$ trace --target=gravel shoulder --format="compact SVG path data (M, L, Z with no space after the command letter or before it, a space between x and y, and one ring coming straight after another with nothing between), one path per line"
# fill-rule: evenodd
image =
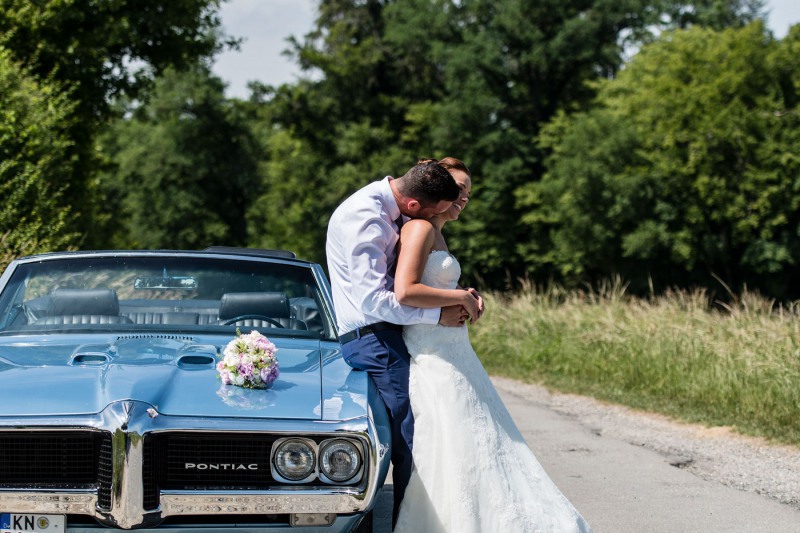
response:
M670 532L800 532L800 449L771 444L761 439L738 435L729 428L709 428L699 425L676 422L665 417L601 402L592 398L549 392L541 387L503 378L492 377L493 382L529 445L553 480L584 516L597 533L643 531L651 533Z
M701 478L741 490L766 496L781 503L800 509L800 449L770 443L764 439L740 435L729 427L713 427L677 422L665 416L640 411L617 405L605 403L589 397L548 392L545 388L505 378L493 377L492 381L501 393L514 395L573 419L598 436L611 437L654 451L663 456L670 465L683 469Z

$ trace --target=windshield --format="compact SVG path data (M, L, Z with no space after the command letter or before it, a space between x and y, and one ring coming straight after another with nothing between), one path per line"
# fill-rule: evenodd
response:
M50 332L97 330L218 330L222 331L273 328L270 333L334 339L332 324L322 305L322 296L309 266L275 262L196 257L132 256L109 257L84 256L19 265L0 295L0 333L27 331Z

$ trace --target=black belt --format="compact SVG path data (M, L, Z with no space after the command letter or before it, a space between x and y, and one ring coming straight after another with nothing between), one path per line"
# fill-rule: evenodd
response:
M385 322L376 323L364 326L352 331L343 334L339 336L340 343L345 344L355 339L366 335L388 330L398 331L402 331L402 326Z

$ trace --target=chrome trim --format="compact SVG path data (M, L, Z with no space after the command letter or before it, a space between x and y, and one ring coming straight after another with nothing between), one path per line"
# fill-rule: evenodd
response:
M338 343L338 335L337 331L335 311L332 304L333 299L331 286L320 264L312 264L311 268L313 276L316 278L318 286L323 297L321 302L324 308L319 312L326 314L329 322L326 326L328 329L327 333L328 340L332 340Z
M389 459L378 455L378 436L373 421L366 417L339 422L284 420L270 420L268 432L264 430L265 422L260 419L201 418L163 415L152 417L154 406L140 401L125 400L112 403L97 415L4 418L0 418L0 432L28 432L62 430L110 432L112 444L111 510L98 509L97 490L12 489L0 487L0 508L3 512L89 515L105 525L127 529L150 526L169 516L227 513L353 513L364 512L375 497L379 462ZM350 439L359 443L364 451L365 476L355 485L334 484L310 487L277 483L268 490L196 491L160 490L160 508L144 510L143 495L144 442L147 435L185 432L216 434L263 434L272 436L308 438L317 437Z
M317 490L231 491L161 491L161 508L142 514L141 520L125 523L133 516L133 512L126 512L120 517L114 515L102 513L96 509L97 498L95 493L69 493L65 491L56 493L4 490L0 495L0 505L4 512L39 514L75 514L92 516L105 523L128 529L138 525L149 524L169 516L204 515L221 513L270 514L303 513L329 513L344 514L364 511L366 507L363 492L336 487L321 487Z
M5 491L0 494L0 507L5 512L39 514L77 514L94 516L97 505L97 496L95 491L60 491L56 493L51 491L34 492L14 489L2 489Z
M271 491L267 493L254 493L250 491L229 491L199 494L191 491L162 491L161 500L162 516L201 515L224 513L255 514L314 513L334 513L339 514L359 512L365 509L364 502L358 493L348 494L345 490L338 494L327 491L299 490L295 491Z
M108 407L121 406L119 425L112 434L112 466L111 511L106 513L100 512L103 522L125 528L129 528L142 523L142 519L146 514L143 505L143 449L144 443L142 418L149 418L147 411L151 406L142 402L123 401L115 403ZM122 455L118 450L123 450Z
M380 488L377 481L381 471L381 466L388 468L388 463L390 459L389 455L377 449L378 445L383 447L377 427L372 416L366 419L368 425L367 432L371 438L366 442L370 443L370 448L365 450L365 455L363 458L364 465L363 466L366 470L366 489L362 496L365 508L367 503L371 502L377 497L377 493ZM384 412L383 416L387 416Z

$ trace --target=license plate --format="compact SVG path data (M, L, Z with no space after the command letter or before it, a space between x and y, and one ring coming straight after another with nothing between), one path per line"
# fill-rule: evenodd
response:
M44 532L51 533L65 533L65 515L24 514L2 513L0 516L0 533Z

